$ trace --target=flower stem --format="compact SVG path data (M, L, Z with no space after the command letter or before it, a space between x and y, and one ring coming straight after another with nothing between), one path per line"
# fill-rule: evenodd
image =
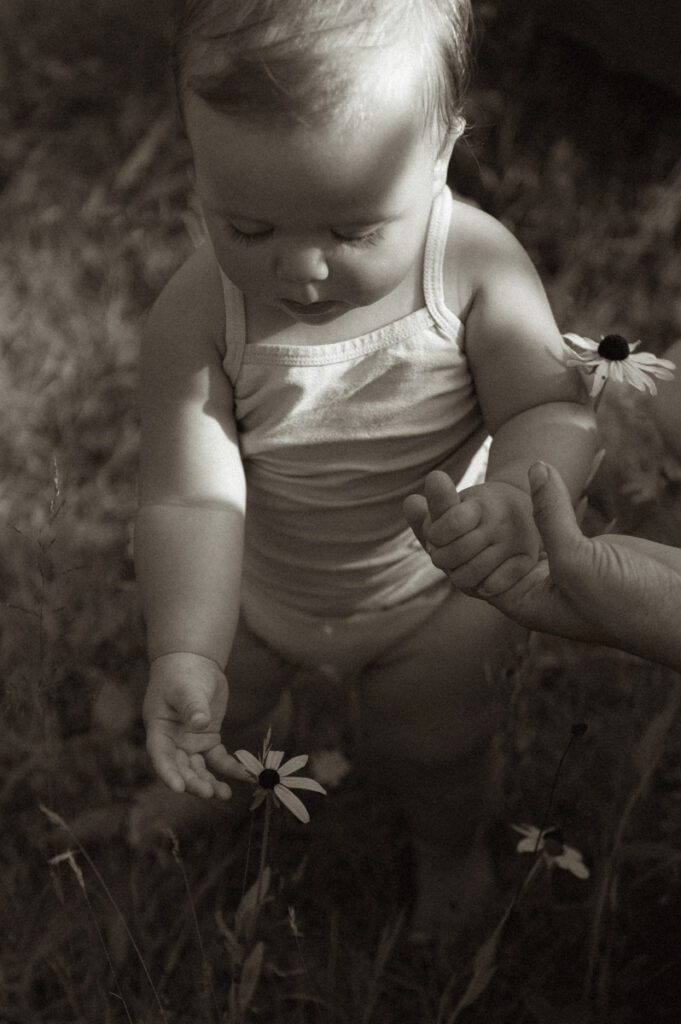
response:
M256 903L257 913L259 913L263 896L263 887L264 871L266 866L267 850L269 842L269 838L272 808L272 800L269 794L265 802L265 814L262 839L261 843L257 893Z
M557 786L559 780L563 765L574 742L577 737L583 735L583 731L582 727L573 726L570 738L564 749L553 777L546 808L541 819L534 852L537 853L545 829L547 828L549 819L553 808L553 803Z

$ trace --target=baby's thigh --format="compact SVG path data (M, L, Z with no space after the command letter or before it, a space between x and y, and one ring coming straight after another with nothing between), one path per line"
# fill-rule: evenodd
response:
M230 732L237 731L259 721L274 709L298 670L296 666L286 661L250 630L242 618L239 623L226 670L229 692L226 724Z
M515 644L523 637L524 631L487 604L453 589L451 594L420 627L401 641L378 664L368 667L363 674L360 687L364 715L363 730L372 753L393 758L398 755L419 761L446 762L464 757L488 739L498 722L501 705L499 675Z

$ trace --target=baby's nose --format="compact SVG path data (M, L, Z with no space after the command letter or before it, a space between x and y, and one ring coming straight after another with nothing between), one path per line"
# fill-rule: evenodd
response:
M300 247L298 248L288 248L280 254L277 263L276 272L278 277L283 280L299 283L307 283L313 281L325 281L329 275L329 270L322 249L310 247Z

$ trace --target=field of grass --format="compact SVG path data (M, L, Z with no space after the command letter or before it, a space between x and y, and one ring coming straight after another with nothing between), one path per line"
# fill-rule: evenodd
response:
M233 836L215 818L178 839L167 835L144 847L131 843L126 822L135 797L151 780L139 714L146 667L131 558L138 431L136 368L140 316L191 248L189 153L173 114L165 66L164 0L135 5L129 0L12 0L0 14L0 405L0 563L4 608L0 638L0 1024L180 1024L255 1021L390 1024L591 1024L678 1021L681 896L681 693L677 674L618 652L533 635L499 680L510 710L496 743L495 772L487 806L499 886L487 916L444 951L417 949L408 943L402 912L409 892L409 849L399 816L369 782L352 773L326 798L312 798L309 826L278 810L268 834L269 879L259 869L263 808ZM467 157L454 170L456 181L513 228L538 265L562 329L595 336L616 331L658 353L681 335L681 103L550 33L536 34L531 17L500 3L477 3L482 27ZM607 457L592 489L591 530L618 516L619 528L681 544L680 474L650 422L646 401L609 389L599 416ZM591 875L585 880L543 861L523 889L533 856L515 850L522 822L560 826L566 843L581 850ZM300 679L297 753L344 740L336 692L310 698L309 681Z

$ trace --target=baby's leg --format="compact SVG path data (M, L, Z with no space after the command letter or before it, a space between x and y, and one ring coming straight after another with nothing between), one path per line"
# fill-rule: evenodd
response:
M289 706L287 688L297 670L267 646L240 621L226 672L229 688L229 700L222 732L223 741L229 752L243 747L258 755L269 726L272 725L272 743L283 747L289 724ZM143 845L169 828L179 834L201 823L237 821L242 817L252 798L252 788L249 784L230 781L233 796L229 801L201 799L190 794L176 794L159 781L138 793L129 818L128 835L132 845Z
M454 591L424 624L398 644L381 663L366 670L361 681L364 716L363 731L372 773L392 788L411 821L417 865L418 890L412 925L414 932L434 933L448 924L447 904L456 904L463 915L481 903L482 891L493 883L491 865L479 832L485 817L490 741L500 714L499 673L513 646L522 638L524 632L487 604Z

